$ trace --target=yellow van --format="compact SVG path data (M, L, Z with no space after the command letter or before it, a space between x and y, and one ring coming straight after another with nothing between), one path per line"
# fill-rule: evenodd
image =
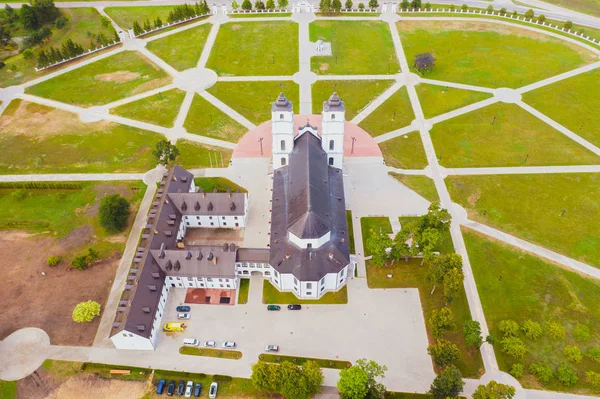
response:
M183 323L175 322L171 322L169 323L165 323L163 327L164 331L172 332L173 331L184 331L186 327L187 326Z

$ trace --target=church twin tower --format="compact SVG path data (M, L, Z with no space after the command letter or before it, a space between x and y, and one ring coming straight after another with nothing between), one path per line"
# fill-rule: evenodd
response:
M335 92L328 100L323 102L321 133L321 146L327 155L328 165L342 170L342 165L344 150L344 135L345 113L344 103ZM278 169L289 164L289 154L293 151L295 135L293 107L282 92L272 106L272 144L273 168ZM317 129L308 123L299 128L299 135L308 131L318 137Z

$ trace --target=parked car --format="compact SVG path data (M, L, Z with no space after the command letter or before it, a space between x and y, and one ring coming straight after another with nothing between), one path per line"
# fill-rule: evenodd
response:
M266 351L269 352L277 352L279 351L279 347L276 345L267 345L266 347Z
M204 344L205 347L207 347L211 348L216 347L216 342L214 341L205 341Z
M212 382L210 386L209 393L209 398L216 398L218 386L217 382Z
M200 397L201 392L202 388L202 384L200 383L196 383L194 389L194 394L193 392L194 397Z
M288 305L288 310L301 310L301 305L295 304L290 304L292 305Z
M223 343L222 346L223 349L234 349L236 348L236 344L235 342L227 341Z
M191 319L191 317L190 313L178 313L177 315L177 319L183 320L187 320Z
M167 391L167 395L172 397L175 391L176 386L176 382L173 380L171 380L168 385Z
M192 396L192 393L194 385L193 381L188 381L186 387L185 393L185 397L188 398Z
M192 346L199 346L199 342L197 339L193 338L185 338L183 341L183 345Z
M181 396L184 394L186 385L184 380L180 380L177 389L177 393L180 397Z
M177 306L176 309L177 312L190 312L191 310L190 306Z
M173 322L164 323L163 330L167 332L184 331L186 327L185 323Z
M160 381L159 379L158 385L156 391L157 394L161 395L163 394L166 383L166 381L165 379L161 379Z
M268 311L280 311L281 307L278 305L268 305L267 308Z

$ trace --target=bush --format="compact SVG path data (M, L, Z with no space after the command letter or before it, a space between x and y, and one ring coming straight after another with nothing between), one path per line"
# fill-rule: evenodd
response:
M458 347L453 343L444 339L440 339L437 343L428 347L427 351L432 357L435 363L439 366L444 367L453 363L460 358L460 351Z
M553 376L553 372L551 368L546 364L540 364L532 363L529 368L530 373L537 377L537 378L541 383L546 384L551 381Z
M563 29L565 30L569 30L572 29L573 25L572 21L566 21L563 25Z
M358 5L358 9L362 11L362 9L363 11L365 7L364 3L360 2Z
M576 363L580 363L583 358L583 356L580 350L577 346L571 345L569 345L564 348L563 353L563 354L569 362Z
M34 55L31 49L25 49L22 54L24 59L28 60L32 58Z
M533 19L535 15L534 11L531 9L530 9L526 11L524 15L525 17L525 18L529 19Z
M594 371L586 371L586 382L596 388L600 387L600 373L592 372Z
M537 19L537 22L540 23L544 23L546 21L546 17L542 14L540 14Z
M502 320L499 324L499 330L503 333L504 337L513 337L518 335L519 331L519 327L518 323L512 320Z
M510 371L509 373L514 377L518 379L519 378L521 378L524 374L524 365L519 363L516 363L511 366Z
M506 8L501 8L499 11L500 15L504 16L507 12Z
M539 339L542 335L543 330L540 324L531 320L530 318L523 323L521 328L527 338L534 340L535 340Z
M561 340L565 338L566 337L566 333L565 329L560 323L555 321L551 321L546 324L546 330L551 338L555 340Z
M89 300L91 301L83 302L77 304L73 311L72 316L74 322L80 323L91 322L94 318L100 314L101 305L97 302Z
M557 369L556 373L558 381L562 384L566 386L571 386L575 385L578 381L578 377L575 371L566 363L562 363Z
M446 307L439 309L434 309L428 321L433 335L436 339L440 337L445 331L452 330L456 327L453 321L453 315L450 309Z
M61 15L55 21L55 27L58 29L62 29L67 24L68 20L65 16ZM106 17L101 17L104 18Z
M87 256L81 255L83 256L77 256L72 260L71 267L72 267L78 270L82 270L86 269L89 265L88 261Z
M489 5L486 10L489 13L493 13L494 11L494 9L492 5Z
M461 8L463 11L467 11L468 9L468 8L467 4L462 4Z
M126 226L130 211L130 203L124 198L116 193L112 195L109 195L102 198L99 210L99 214L100 222L107 231L112 233L122 231Z
M47 265L53 267L57 265L62 261L62 257L50 255L47 259Z
M506 337L500 341L501 346L501 350L516 359L523 359L528 350L527 348L521 339L516 337Z
M590 340L591 336L590 330L588 326L583 324L579 324L573 329L572 334L573 338L578 342L586 341Z
M587 351L586 356L595 362L599 364L600 364L600 348L592 348Z

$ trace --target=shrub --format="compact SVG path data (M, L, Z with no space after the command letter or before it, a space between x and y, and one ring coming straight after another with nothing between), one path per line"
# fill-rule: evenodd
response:
M572 21L566 21L563 25L563 29L568 30L572 29L573 25Z
M591 338L591 335L589 327L587 325L579 324L573 329L572 334L573 338L578 342L587 341Z
M124 198L117 194L104 196L101 201L99 211L100 222L107 231L112 233L121 231L125 228L130 211L130 203Z
M524 322L523 323L521 328L527 338L534 340L535 340L539 339L542 335L543 330L540 324L530 319L529 319Z
M463 11L467 11L468 10L468 6L466 4L462 4L461 8Z
M486 10L489 13L493 13L494 11L494 9L492 5L489 5Z
M599 364L600 364L600 348L596 347L597 348L592 348L587 351L586 356L588 357L595 362Z
M571 345L569 345L564 348L563 353L563 354L569 362L576 363L580 363L583 357L583 356L580 350L577 346Z
M24 59L28 60L32 58L34 55L31 49L25 49L22 54Z
M516 337L506 337L500 341L501 346L501 350L516 359L523 359L528 350L527 348L521 339Z
M91 301L83 302L77 304L72 313L72 317L75 322L80 323L91 322L94 318L100 314L101 305L97 302L89 300Z
M55 27L58 29L62 29L67 24L68 20L65 16L61 15L55 21ZM104 18L106 17L101 17Z
M546 323L546 329L550 338L554 339L555 340L561 340L565 338L566 334L565 328L558 322L554 321L553 321Z
M432 335L437 339L446 331L455 329L455 325L453 321L453 315L450 309L446 307L439 309L434 309L428 321L432 331Z
M534 11L531 9L530 9L526 11L524 15L525 17L525 18L529 19L533 19L535 15Z
M440 339L437 343L428 347L427 351L432 357L435 363L439 366L444 367L455 362L460 356L460 351L458 347L453 343L444 339Z
M505 15L507 11L506 8L501 8L499 11L500 15L504 16Z
M512 320L502 320L499 324L499 330L503 333L504 337L513 337L518 335L519 331L519 327L518 323Z
M512 16L514 18L516 18L518 15L517 11L513 11Z
M511 366L510 371L509 373L514 377L518 379L519 378L521 378L524 374L524 365L519 363L516 363Z
M546 384L551 381L553 376L553 372L551 368L546 364L540 364L532 363L529 368L530 373L534 375L541 383Z
M575 385L578 381L578 377L575 371L566 363L562 363L557 369L556 373L558 381L562 384L566 386L571 386Z
M77 256L72 260L71 267L72 267L78 270L82 270L86 269L89 265L88 261L87 256L81 255L82 256Z
M481 334L481 330L480 323L474 320L468 320L463 325L463 330L465 338L465 342L469 345L478 348L482 345L483 341Z
M600 373L595 372L591 371L586 371L586 382L596 388L600 387Z
M358 5L358 9L362 11L362 9L363 11L365 7L364 3L360 2Z
M537 19L537 22L540 23L544 23L546 21L546 17L542 14L540 14Z
M47 265L53 267L59 264L62 260L62 258L58 256L54 256L52 255L47 258Z
M449 7L450 10L453 11L454 11L456 6L453 4L452 3Z
M425 3L424 8L428 10L429 10L433 7L432 6L430 2L426 2L428 3Z

